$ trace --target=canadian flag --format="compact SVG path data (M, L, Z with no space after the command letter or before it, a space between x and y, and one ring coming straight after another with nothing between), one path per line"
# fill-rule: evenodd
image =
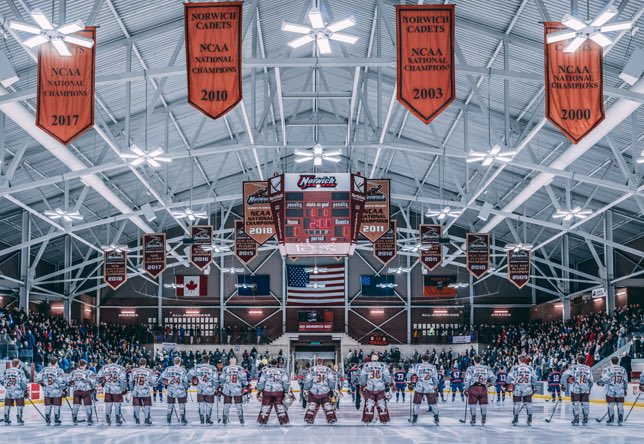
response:
M207 296L207 276L175 276L176 292L176 296L181 297L203 297Z

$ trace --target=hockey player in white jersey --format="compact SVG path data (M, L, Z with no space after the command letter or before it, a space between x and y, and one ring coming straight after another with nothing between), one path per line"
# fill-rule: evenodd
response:
M567 390L570 391L574 417L572 425L579 426L579 421L580 405L583 417L582 421L582 425L587 425L589 410L589 396L593 383L593 378L591 368L584 364L586 358L582 355L577 356L577 364L573 364L563 373L562 378Z
M410 368L407 377L407 381L411 389L414 389L413 402L412 424L416 424L418 420L418 415L422 401L426 398L434 417L434 421L437 426L439 425L439 412L437 402L437 388L439 381L438 372L436 368L430 361L430 355L424 354L421 358L421 363Z
M481 357L477 355L473 359L475 364L467 369L464 382L464 387L470 408L471 418L470 423L473 427L476 423L476 405L479 404L481 412L481 423L484 427L486 421L488 398L487 388L493 385L496 379L495 374L486 366L481 364Z
M11 424L10 417L10 413L11 407L15 405L17 409L16 418L18 425L22 426L24 423L22 416L25 403L25 396L28 396L27 387L27 379L25 373L20 367L20 359L13 359L11 363L11 367L6 370L0 377L0 383L5 389L4 421L7 426Z
M115 418L117 426L122 426L122 417L121 408L123 400L123 396L127 391L126 371L124 367L118 364L118 357L114 356L108 358L106 364L99 371L97 375L97 379L103 387L105 407L106 421L107 425L111 425L111 416L113 405L115 409Z
M522 403L525 404L527 415L527 425L531 427L533 410L532 401L532 397L534 393L534 389L537 379L534 369L526 363L526 356L520 355L518 358L518 364L511 369L507 376L506 383L506 391L513 393L513 418L512 425L517 426Z
M271 359L269 367L263 367L261 376L257 384L257 397L261 404L260 411L258 417L258 423L262 425L267 425L271 410L273 407L277 415L279 424L284 425L288 424L289 420L286 407L284 401L286 396L293 396L290 392L290 382L289 377L285 370L277 366L277 360Z
M150 390L158 383L159 374L151 369L146 367L148 361L144 358L139 359L139 367L133 369L130 373L129 385L132 396L133 409L134 413L134 417L136 424L140 424L140 408L144 407L145 425L152 425L151 418L151 408L152 402Z
M321 406L324 411L326 418L328 424L334 424L337 420L336 414L331 399L336 386L336 376L334 371L328 367L323 365L323 360L320 358L316 358L316 365L309 369L304 380L303 389L307 405L304 419L307 424L313 424L318 411Z
M47 426L51 424L51 416L52 408L54 411L54 425L59 427L62 423L60 417L60 411L62 403L62 398L66 395L67 381L64 371L58 365L58 359L52 356L49 361L50 365L46 367L39 373L35 376L35 381L43 387L43 391L45 410L45 418Z
M197 398L200 420L201 424L213 425L211 418L215 395L219 386L219 379L217 370L214 366L210 364L210 355L204 354L202 358L202 363L197 365L189 371L188 375L193 385L197 385Z
M247 375L245 369L237 365L237 361L235 357L231 357L228 366L224 367L220 376L220 381L219 394L223 394L224 399L223 418L222 418L224 425L229 424L229 413L231 406L234 400L240 423L244 425L243 406L243 397L251 392L248 384Z
M175 357L173 361L174 365L166 368L162 373L161 378L167 388L167 423L171 424L173 412L175 408L175 404L178 404L180 412L180 423L185 426L187 423L186 414L187 390L190 385L187 372L185 368L181 366L182 361L180 357Z
M624 399L627 393L628 386L627 379L627 373L624 367L618 365L619 359L616 355L611 358L611 365L603 370L601 377L597 385L603 386L605 391L608 411L607 425L613 425L615 418L614 413L615 405L617 405L618 419L617 423L621 426L623 422L624 414Z
M92 408L92 395L96 387L96 374L87 368L87 363L84 359L80 359L78 368L72 371L68 377L68 384L73 387L73 403L72 416L73 424L77 426L77 417L81 404L84 405L87 418L87 426L93 425Z
M362 420L366 425L374 420L374 409L377 408L379 420L383 424L389 423L390 419L386 401L386 391L394 392L396 387L392 387L392 377L386 365L378 361L379 357L377 353L373 353L370 362L365 363L360 376L360 383L362 392L362 396L365 400L365 405L363 411Z

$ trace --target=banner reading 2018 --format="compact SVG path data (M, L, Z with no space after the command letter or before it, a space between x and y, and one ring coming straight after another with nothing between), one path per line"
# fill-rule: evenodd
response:
M563 52L569 41L564 41L548 44L545 40L545 35L563 30L568 28L559 23L553 22L546 22L544 26L546 105L546 118L564 133L569 140L576 144L588 134L603 121L605 117L603 95L603 55L601 46L588 39L573 53Z
M91 49L69 43L68 47L72 55L68 57L59 55L57 51L51 43L47 43L40 46L38 58L38 76L36 122L37 126L61 143L67 145L94 125L95 68L96 50L96 44ZM96 41L96 27L87 27L75 34Z
M397 59L397 99L411 112L427 125L452 103L455 97L454 32L455 5L396 5Z
M240 102L242 98L241 58L242 20L242 2L221 2L217 3L185 3L184 27L185 31L188 87L188 102L207 116L216 119L225 114Z

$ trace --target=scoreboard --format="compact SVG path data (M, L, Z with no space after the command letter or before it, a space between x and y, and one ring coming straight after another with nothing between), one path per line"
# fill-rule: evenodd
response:
M269 182L269 198L279 247L282 254L290 256L342 256L353 253L364 208L366 179L361 176L347 173L333 174L328 173L306 174L289 173L271 178Z

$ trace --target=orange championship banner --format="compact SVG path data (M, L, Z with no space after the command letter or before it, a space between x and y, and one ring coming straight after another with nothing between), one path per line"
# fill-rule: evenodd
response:
M143 258L143 269L154 278L158 277L166 268L166 233L150 233L143 236L142 254Z
M455 100L455 65L454 61L455 5L396 5L397 65L397 99L412 113L427 125Z
M104 282L114 290L118 289L123 284L127 281L127 252L113 250L115 251L104 251Z
M213 238L213 226L198 226L194 225L190 227L190 235L193 241L191 248L191 263L197 268L202 271L209 266L213 259L213 255L212 250L206 250L201 246L211 246Z
M40 46L38 58L38 82L37 91L36 122L37 126L62 144L67 145L94 125L95 70L96 52L96 43L91 49L72 44L67 44L72 56L61 56L50 42ZM96 41L96 27L87 27L74 34Z
M389 230L390 202L390 183L389 179L367 179L367 187L363 212L360 224L360 233L366 237L370 242L374 243Z
M467 269L474 277L479 278L485 274L490 268L490 235L487 233L466 233L466 257Z
M424 224L419 226L419 239L420 247L419 256L421 264L425 266L429 271L433 271L438 266L442 263L443 257L442 246L440 242L443 231L442 225L428 225Z
M274 235L275 229L268 193L268 181L248 181L243 183L244 215L244 227L246 234L252 238L257 244L262 245Z
M549 34L570 28L556 22L545 22L544 27L544 47L546 116L549 121L563 132L572 143L576 144L598 126L605 118L603 91L603 48L588 38L574 53L565 53L564 50L570 41L564 41L548 44L545 37Z
M514 284L517 288L521 289L530 281L531 261L531 252L527 250L521 250L517 251L511 250L508 253L508 280Z
M184 18L186 49L188 92L188 102L200 111L213 119L217 119L235 107L242 100L242 41L242 2L220 2L218 3L185 3Z

